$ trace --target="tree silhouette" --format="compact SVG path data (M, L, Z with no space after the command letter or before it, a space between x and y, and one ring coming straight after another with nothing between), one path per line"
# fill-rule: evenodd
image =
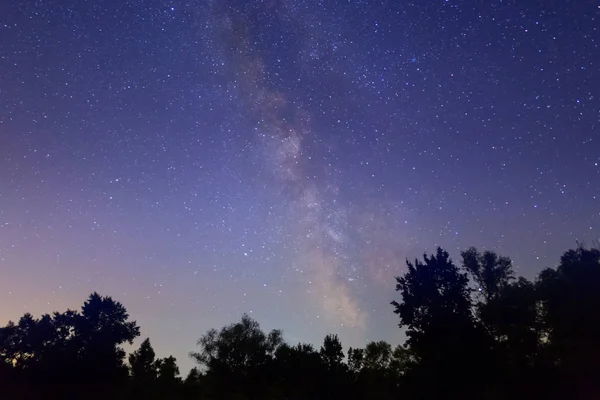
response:
M361 371L363 367L364 353L364 349L360 348L354 348L350 347L348 351L347 360L348 358L348 367L350 372L356 374Z
M202 374L198 368L197 367L193 367L189 372L184 381L185 384L194 385L199 384L202 378Z
M547 336L546 357L556 368L557 380L564 383L562 390L572 396L578 396L585 398L600 396L600 387L598 377L600 369L600 346L597 341L600 336L600 315L597 311L600 307L600 249L587 249L580 245L577 249L568 251L564 253L557 268L543 270L538 277L537 286L541 302L544 332Z
M324 342L320 349L320 354L324 364L327 368L332 370L337 368L341 365L344 358L343 347L337 335L335 334L329 334L324 338Z
M183 381L182 386L180 391L183 395L181 397L185 399L199 399L210 398L205 391L205 376L197 367L193 367L188 373L186 377Z
M158 359L155 364L158 372L157 385L157 392L160 398L166 399L176 397L181 391L182 380L179 376L179 368L177 365L175 357L169 355L169 357Z
M348 388L351 381L346 364L343 363L344 357L343 347L339 337L335 334L327 334L319 351L324 370L322 377L323 381L321 385L323 389L322 396L325 398L346 397Z
M406 347L402 345L398 345L394 349L392 353L391 358L389 365L390 372L395 378L399 379L403 377L415 362L415 360L410 350Z
M209 370L219 370L224 369L234 372L244 373L265 363L272 357L278 346L283 343L282 334L280 330L273 330L267 335L261 330L257 321L244 314L240 322L225 327L218 331L213 328L200 338L197 344L201 346L201 351L190 353L191 357Z
M386 370L389 366L391 360L392 352L392 348L390 344L384 341L373 342L374 341L367 344L364 352L363 367L374 370Z
M496 382L503 382L492 390L501 393L508 397L513 397L531 390L531 385L537 378L534 373L541 341L537 296L535 285L523 277L517 279L509 257L498 256L494 251L487 251L482 254L476 248L472 247L461 253L463 260L463 269L468 272L474 282L477 295L475 305L476 315L489 336L488 341L491 353L488 363L491 372L497 377Z
M314 349L312 345L300 343L294 346L289 345L284 343L276 349L274 368L278 391L283 398L294 399L316 399L321 398L322 383L325 371L319 353Z
M124 306L108 297L103 297L94 292L84 304L80 314L75 315L74 333L70 341L77 347L79 376L80 381L89 386L95 386L99 388L97 392L99 397L107 396L125 385L128 373L124 360L126 354L121 345L127 343L132 344L134 339L139 335L139 328L135 321L128 321L129 316Z
M500 294L505 287L508 286L515 276L511 260L506 257L498 256L494 251L485 251L482 255L475 247L470 247L468 250L461 252L463 263L463 267L470 275L477 286L477 290L482 294L485 303L488 303Z
M155 357L155 353L151 345L149 338L146 338L141 344L138 350L135 351L129 355L129 360L131 379L132 394L133 398L147 398L154 394L156 383L158 376L158 370Z
M165 358L157 360L156 364L158 371L158 379L163 382L170 384L174 384L180 381L179 374L179 369L176 363L176 357L170 356Z
M394 311L400 318L400 327L407 327L408 344L416 350L417 357L422 357L427 351L428 339L432 334L437 338L439 328L448 328L452 325L462 326L472 324L470 295L471 291L468 286L468 278L466 274L460 272L450 259L448 253L438 247L436 255L424 256L424 263L418 260L413 263L407 262L408 271L404 276L395 278L397 282L396 290L401 292L402 302L393 301Z
M93 393L89 394L88 398L99 398L113 395L123 388L127 380L127 370L123 361L125 353L120 345L131 342L140 333L136 323L128 321L128 315L124 307L110 298L93 293L84 304L80 313L69 310L63 313L47 314L38 319L27 313L15 324L11 322L0 330L0 355L4 364L11 365L18 374L20 379L35 388L39 395L56 396L68 389L84 392L94 387Z
M146 338L141 344L138 350L129 355L129 361L131 373L133 380L142 384L153 382L157 379L158 375L157 367L156 366L155 353L151 345L149 338Z
M283 343L282 334L280 330L273 330L267 334L263 332L257 322L244 314L240 322L224 327L219 331L211 329L199 339L198 344L201 348L200 352L190 352L191 357L207 369L207 375L209 379L221 394L244 393L253 397L260 397L260 393L265 390L264 380L266 372L277 348Z
M175 357L157 358L148 337L130 354L126 365L122 346L139 336L139 326L130 320L124 305L93 292L79 311L69 310L35 317L28 313L0 328L0 382L3 398L34 400L42 398L80 399L209 400L227 399L318 400L341 398L350 400L395 399L494 399L569 398L585 400L600 398L600 344L600 316L595 310L600 308L600 250L580 247L564 253L557 267L542 270L534 282L516 276L509 259L490 251L481 253L473 247L462 252L462 265L458 268L444 250L438 248L435 254L407 263L407 271L395 280L402 300L391 302L407 337L406 342L395 347L384 341L371 341L362 348L349 348L345 363L342 343L336 334L327 334L318 350L309 344L287 345L280 330L264 333L257 322L244 314L239 322L206 332L198 341L199 351L190 354L199 364L182 381Z
M350 371L354 376L355 396L362 399L382 399L395 398L398 394L402 375L406 367L405 349L400 346L393 351L391 345L384 341L374 341L368 343L364 349L349 349L348 356L348 367Z
M407 262L408 270L405 275L397 278L396 290L401 292L402 302L391 302L400 318L400 327L406 327L407 344L417 361L409 374L413 393L419 393L425 398L460 398L479 389L486 382L481 372L486 356L485 338L472 313L471 291L467 274L460 271L454 264L446 251L438 248L435 255L423 256L423 262L417 260L413 263ZM472 378L467 385L461 378L467 372ZM436 376L436 384L432 385L427 376Z

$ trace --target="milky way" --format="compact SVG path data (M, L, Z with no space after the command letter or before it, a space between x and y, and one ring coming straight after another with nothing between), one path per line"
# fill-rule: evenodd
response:
M34 314L77 307L94 289L123 302L161 355L174 354L185 371L192 365L187 355L203 331L237 320L246 311L266 328L283 328L287 340L319 343L326 333L339 333L346 347L382 339L398 344L403 338L389 304L396 296L393 277L403 271L404 261L442 245L454 256L470 245L512 256L519 273L531 278L543 267L555 265L561 252L581 241L594 243L600 226L600 8L596 2L493 1L486 3L447 1L394 2L244 1L93 1L4 2L0 7L0 317L6 321L30 310Z

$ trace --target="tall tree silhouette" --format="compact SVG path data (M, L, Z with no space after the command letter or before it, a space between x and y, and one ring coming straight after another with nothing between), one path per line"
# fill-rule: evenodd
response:
M129 363L133 380L144 384L155 381L157 379L158 373L156 365L155 353L151 345L149 338L146 338L141 344L138 350L135 351L129 355Z
M170 356L165 358L157 360L156 364L158 371L158 379L166 384L174 384L180 381L179 373L179 368L176 362L176 357Z
M429 345L430 337L437 339L439 333L437 329L448 328L451 324L461 328L465 325L472 325L470 292L467 275L460 272L450 259L447 252L438 247L436 254L431 256L423 255L424 262L417 260L413 263L407 261L408 272L404 276L396 278L396 290L401 292L402 302L393 301L394 311L400 318L400 327L407 327L408 344L416 350L417 357L422 357L428 352L425 345Z
M559 376L558 380L564 383L563 389L573 398L592 398L600 395L600 387L598 376L600 369L600 345L598 341L600 334L600 314L596 311L600 309L600 249L588 249L581 246L564 253L557 268L544 270L540 273L537 283L542 306L544 328L549 342L546 348L549 353L547 357L557 367Z
M168 356L168 357L156 360L156 367L158 372L157 387L157 392L161 398L168 399L175 398L180 394L181 390L182 379L179 375L180 372L176 362L176 358L172 356Z
M78 346L78 356L80 360L78 364L79 372L79 378L82 382L99 387L97 392L100 396L104 388L110 393L115 390L112 386L122 387L125 383L128 373L124 360L126 353L121 346L126 343L131 344L139 334L139 328L135 321L128 321L129 316L124 306L109 297L103 297L94 292L84 304L80 313L75 319L73 342Z
M199 399L210 398L205 392L205 376L197 367L193 367L188 373L186 377L183 382L181 390L182 396L185 399Z
M350 347L348 351L347 360L348 368L351 373L358 374L362 370L364 357L364 349L360 348L354 348Z
M419 393L424 398L459 398L480 389L484 382L481 372L485 358L485 338L472 313L471 291L467 274L460 271L454 264L446 251L438 248L436 254L430 256L424 255L423 262L417 260L413 263L407 261L408 270L405 275L397 278L396 290L401 292L402 302L391 302L400 318L400 327L406 327L407 343L417 362L409 375L413 393ZM435 385L429 380L428 376L436 376ZM464 379L466 373L472 378L466 383Z
M337 335L335 334L328 334L324 339L323 344L320 349L320 354L322 359L324 363L327 368L332 370L338 368L342 364L344 357L343 347Z
M535 374L538 353L540 348L541 333L539 322L538 301L535 285L523 277L517 279L509 257L498 256L494 251L479 252L476 248L472 247L462 253L463 267L473 279L477 295L475 309L480 322L490 337L488 342L492 351L488 365L490 372L497 377L496 382L501 382L493 390L508 397L526 394L535 395L535 382L538 378Z
M474 280L479 296L477 296L476 309L478 316L490 335L492 335L497 349L504 357L510 369L531 367L538 349L538 344L540 337L538 318L537 296L534 284L523 277L517 279L511 261L508 257L498 256L494 251L485 251L482 255L476 248L472 247L461 253L463 260L463 267Z
M130 354L128 359L130 365L132 394L133 398L148 398L154 393L158 376L158 371L155 357L155 353L148 337L141 343L139 349Z
M348 390L349 384L351 380L349 379L347 365L343 363L344 357L343 347L339 337L335 334L327 334L319 351L324 369L323 380L322 385L324 398L344 397L348 395L344 390Z

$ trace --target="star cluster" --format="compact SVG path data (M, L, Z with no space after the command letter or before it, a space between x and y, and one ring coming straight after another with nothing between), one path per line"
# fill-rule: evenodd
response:
M267 328L283 328L289 341L319 342L326 333L338 332L345 345L360 345L366 340L402 341L389 302L395 297L393 277L402 272L405 260L441 245L454 254L471 245L512 256L519 273L531 277L543 267L554 265L561 252L581 241L597 241L600 216L600 5L590 1L543 2L506 0L481 3L447 0L410 2L193 0L189 1L24 1L0 5L0 318L13 320L26 311L38 313L77 307L94 289L123 302L161 353L173 353L184 368L192 364L186 355L203 331L229 323L247 311Z

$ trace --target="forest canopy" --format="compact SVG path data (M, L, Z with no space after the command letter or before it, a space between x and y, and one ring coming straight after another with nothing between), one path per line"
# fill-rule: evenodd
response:
M550 398L597 399L600 395L600 280L600 250L579 246L564 253L556 267L542 270L533 281L518 276L510 259L492 252L470 248L462 252L460 263L456 264L445 250L438 248L435 253L407 263L406 271L396 278L397 299L391 302L390 315L394 312L407 341L395 347L384 341L374 341L346 351L337 334L328 334L318 348L308 343L288 344L281 330L264 332L257 321L244 314L238 322L202 334L190 355L199 365L182 378L175 357L157 358L149 338L144 339L138 349L128 355L122 346L140 337L140 327L131 319L124 305L108 297L93 292L79 310L68 310L35 317L28 313L0 328L0 382L4 398L19 399L331 399L513 399Z

